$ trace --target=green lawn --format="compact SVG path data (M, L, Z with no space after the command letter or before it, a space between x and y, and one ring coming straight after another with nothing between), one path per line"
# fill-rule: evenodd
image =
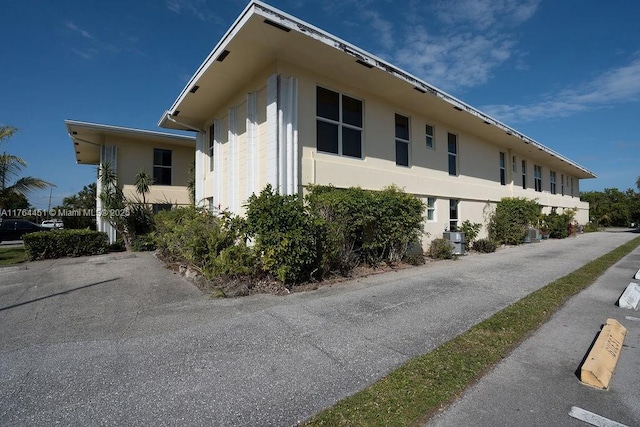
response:
M11 265L20 263L26 261L27 259L24 247L4 247L0 249L0 266L5 265Z
M545 322L571 297L586 288L610 267L640 245L640 236L567 275L532 293L430 352L413 359L369 387L341 401L307 421L308 426L406 426L426 421L439 409L456 399L467 387L504 358Z

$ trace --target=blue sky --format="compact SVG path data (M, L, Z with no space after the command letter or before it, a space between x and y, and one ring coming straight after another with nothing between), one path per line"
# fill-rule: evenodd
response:
M268 3L389 61L500 120L595 172L599 178L581 181L581 190L600 190L613 187L623 190L634 187L640 168L640 2L629 0L610 2L586 0L509 0L409 1L401 3L389 0L273 0ZM155 130L159 117L174 101L190 77L248 2L236 0L153 0L69 1L3 0L0 50L3 61L0 67L0 123L19 127L19 133L1 148L26 159L29 164L26 174L43 178L57 185L52 192L52 206L94 180L95 172L90 166L76 165L73 147L63 122L68 119ZM49 191L34 194L29 200L35 207L46 208L49 202Z

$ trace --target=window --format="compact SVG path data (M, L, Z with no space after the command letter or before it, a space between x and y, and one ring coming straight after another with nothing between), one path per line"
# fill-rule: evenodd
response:
M570 186L571 196L574 197L575 197L574 190L574 179L572 176L570 179Z
M522 188L525 189L527 188L527 184L526 165L526 161L524 160L523 159L521 163L522 175Z
M317 151L358 158L362 158L362 101L338 93L321 87L317 87Z
M448 132L448 161L449 175L457 176L457 170L457 135Z
M214 157L215 131L214 125L213 123L210 127L209 132L209 137L210 135L208 148L209 164L209 171L214 171Z
M432 125L426 124L425 129L425 134L426 144L427 148L433 149L435 148L434 135L434 129Z
M154 203L153 205L152 203L152 210L153 214L156 214L162 211L168 211L172 209L172 204L168 203L162 203L158 204Z
M550 190L551 194L556 194L556 172L554 171L550 171Z
M502 185L506 185L506 168L505 164L506 160L505 157L505 153L501 152L499 154L500 175L500 184Z
M395 135L396 157L396 165L409 167L409 118L395 113Z
M154 184L161 185L172 185L172 154L171 150L161 149L154 149L154 159L153 174Z
M458 210L459 200L455 199L450 199L450 212L449 219L450 217L449 226L449 231L457 231L458 229Z
M565 194L565 175L561 174L561 195L564 196Z
M436 199L432 197L428 197L427 200L427 220L430 221L436 221L436 209L435 202L436 204Z
M535 191L540 192L542 191L542 170L541 166L535 165L534 166L534 181Z
M517 172L517 161L516 156L513 156L512 159L512 170L515 175Z

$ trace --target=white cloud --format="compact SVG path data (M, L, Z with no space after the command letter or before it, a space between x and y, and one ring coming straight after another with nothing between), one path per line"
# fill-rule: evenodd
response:
M540 0L529 0L525 1L519 0L440 0L436 6L436 15L441 22L453 26L468 25L481 30L486 30L496 25L500 25L513 26L521 24L531 18L537 10Z
M83 37L89 39L93 39L93 37L90 33L85 30L80 28L74 23L70 21L66 21L66 27L71 30L79 34Z
M198 19L205 22L214 22L219 25L224 25L224 21L209 9L215 9L215 7L207 8L207 0L165 0L166 7L171 11L177 14L181 15L183 12L194 16Z
M513 122L524 122L553 117L566 117L582 111L606 107L617 104L640 100L640 58L636 58L630 64L609 70L593 79L575 87L568 88L551 94L546 94L541 101L526 105L489 105L482 107L484 111L504 121Z

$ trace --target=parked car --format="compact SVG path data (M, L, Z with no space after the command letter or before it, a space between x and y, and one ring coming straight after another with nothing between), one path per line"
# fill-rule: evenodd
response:
M62 229L64 228L64 224L62 220L56 219L48 219L50 220L46 220L42 221L41 226L43 227L57 229Z
M48 231L52 229L45 227L26 220L14 219L3 219L0 225L0 242L2 241L21 240L23 235L29 233L40 231Z

